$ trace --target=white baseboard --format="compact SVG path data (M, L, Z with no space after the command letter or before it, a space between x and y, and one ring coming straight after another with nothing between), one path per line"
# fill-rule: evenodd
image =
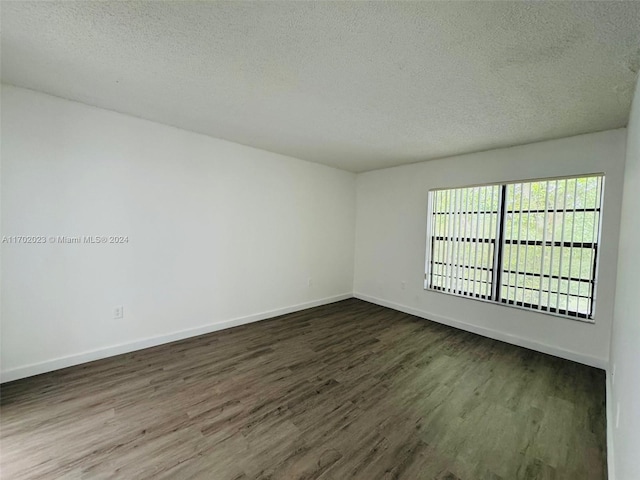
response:
M58 358L5 371L0 373L0 383L3 383L63 368L159 345L213 332L286 314L355 297L365 301L413 315L498 340L599 368L606 369L606 362L598 358L536 342L499 331L477 326L451 318L422 311L379 298L359 293L346 293L338 295L274 310L228 320L123 344L103 348ZM611 406L607 402L607 410ZM609 382L606 387L609 391Z
M271 318L290 313L347 299L354 296L350 293L343 294L303 303L274 310L259 313L193 328L123 344L116 345L58 358L5 371L0 373L0 383L3 383L56 370L109 357L172 342L229 328Z
M612 392L612 376L607 368L606 377L606 417L607 425L606 429L607 441L607 458L608 480L615 480L613 431L615 419Z
M354 297L362 300L409 314L474 333L497 340L555 356L598 368L607 370L607 362L600 358L579 353L544 344L504 332L483 327L440 315L420 310L375 297L360 293L354 292Z

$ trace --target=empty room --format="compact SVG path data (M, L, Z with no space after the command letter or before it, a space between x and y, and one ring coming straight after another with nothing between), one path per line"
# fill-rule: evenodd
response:
M640 1L68 1L1 1L0 222L0 479L167 479L640 480Z

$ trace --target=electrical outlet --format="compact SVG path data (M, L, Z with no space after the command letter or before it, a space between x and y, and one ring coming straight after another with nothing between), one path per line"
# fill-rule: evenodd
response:
M113 308L113 319L122 319L124 315L123 306L117 306Z
M405 280L404 282L403 280L401 283L401 289L404 290L405 290L406 284Z
M313 284L312 279L313 278L309 277L307 283L307 284L309 288L312 287Z

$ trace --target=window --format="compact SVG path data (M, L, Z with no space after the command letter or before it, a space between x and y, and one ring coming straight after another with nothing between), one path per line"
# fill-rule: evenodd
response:
M596 175L436 190L429 191L429 208L425 288L442 292L490 301L560 315L589 320L593 319L594 309L604 176Z

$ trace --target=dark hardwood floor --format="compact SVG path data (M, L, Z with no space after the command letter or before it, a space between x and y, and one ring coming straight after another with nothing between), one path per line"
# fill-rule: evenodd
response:
M353 299L338 303L5 384L1 392L1 473L3 479L65 478L280 479L436 479L440 480L519 479L606 479L605 382L602 371L468 333Z

